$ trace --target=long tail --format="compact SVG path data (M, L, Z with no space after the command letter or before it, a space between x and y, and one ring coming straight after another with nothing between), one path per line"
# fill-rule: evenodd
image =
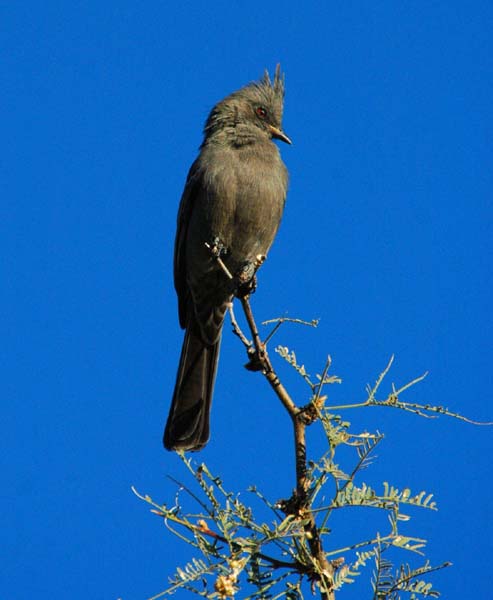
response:
M165 429L163 441L165 447L169 450L199 450L206 445L209 438L209 418L219 355L221 337L212 345L205 345L196 328L192 323L186 329L172 402Z

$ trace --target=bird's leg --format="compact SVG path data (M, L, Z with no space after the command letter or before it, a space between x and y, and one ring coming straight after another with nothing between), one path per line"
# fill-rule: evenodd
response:
M209 248L212 255L217 258L218 257L224 256L228 253L228 249L219 237L215 236L212 240L212 244L205 244Z

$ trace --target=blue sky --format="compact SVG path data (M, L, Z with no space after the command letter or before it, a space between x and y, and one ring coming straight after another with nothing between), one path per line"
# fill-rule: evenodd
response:
M2 597L142 600L165 588L168 575L188 556L188 548L172 538L130 491L131 484L161 502L173 502L175 488L165 475L184 476L178 458L162 449L161 439L181 343L171 271L176 212L188 167L196 154L206 113L217 100L281 62L286 74L285 130L295 143L280 149L292 176L285 216L252 302L259 320L284 315L322 319L317 330L285 326L276 341L294 348L311 373L319 371L328 352L344 384L333 391L333 402L362 399L366 383L374 381L392 353L397 356L390 380L400 384L428 370L429 376L407 399L445 406L479 420L492 420L491 215L492 186L493 9L490 2L413 2L241 3L211 2L88 2L11 3L1 8L2 165L1 250L2 406L1 467ZM385 480L435 493L439 513L415 515L409 530L429 540L429 556L435 564L449 559L455 566L434 578L445 599L491 597L491 430L444 419L430 421L384 409L347 414L357 428L386 432L377 463L364 476L374 486ZM242 491L255 482L272 500L289 495L293 485L290 422L260 376L245 372L243 350L226 327L213 410L211 443L199 456L234 489ZM370 598L369 569L354 589L348 588L339 598ZM286 365L273 357L287 385L297 393L302 389ZM345 521L348 544L360 539L351 522ZM314 440L313 455L323 448Z

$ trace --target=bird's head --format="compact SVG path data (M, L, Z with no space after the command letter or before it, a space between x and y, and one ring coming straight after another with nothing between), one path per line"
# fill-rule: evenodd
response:
M284 93L284 77L280 72L280 65L277 65L273 81L271 81L269 74L266 70L263 78L256 82L251 83L231 94L214 106L206 122L204 130L205 138L205 143L217 135L221 136L226 135L236 145L243 145L274 138L289 144L293 143L282 130L282 120Z

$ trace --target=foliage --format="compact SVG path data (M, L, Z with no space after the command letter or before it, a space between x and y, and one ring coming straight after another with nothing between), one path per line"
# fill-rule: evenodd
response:
M152 512L162 518L167 528L176 536L190 545L200 557L177 569L167 588L149 600L168 596L180 588L209 599L241 597L246 600L277 599L297 600L318 589L323 598L333 598L354 581L364 569L374 566L371 582L374 600L396 600L400 598L435 598L440 595L424 577L451 564L446 562L434 567L425 559L420 563L401 562L394 567L394 556L401 551L408 553L410 561L424 555L426 540L401 530L411 520L411 509L438 510L430 492L399 488L387 482L374 486L360 480L361 474L371 463L384 437L380 432L353 432L350 423L338 412L374 406L391 407L427 417L443 414L469 421L445 408L403 401L402 394L426 376L422 376L397 389L394 385L384 399L376 398L392 364L393 356L373 386L368 386L366 401L326 408L328 386L342 381L329 373L331 361L329 356L320 374L311 377L292 349L280 346L275 350L300 376L310 389L310 402L299 410L306 426L316 421L322 425L327 442L327 450L320 458L307 464L303 504L298 502L296 494L283 500L272 502L253 486L249 489L252 501L245 502L239 493L226 489L220 478L211 473L205 464L197 464L185 454L179 454L190 477L187 484L175 481L178 491L173 505L159 504L133 490L139 497L152 506ZM374 536L343 547L330 547L330 528L334 513L353 508L374 509L388 516L386 531L375 530ZM324 588L321 563L314 557L312 536L314 531L329 549L323 552L330 565L330 590ZM350 448L353 458L340 465L336 460L340 447ZM270 522L256 516L254 506L260 502L270 513ZM282 320L276 320L275 331ZM314 321L305 324L316 326Z

